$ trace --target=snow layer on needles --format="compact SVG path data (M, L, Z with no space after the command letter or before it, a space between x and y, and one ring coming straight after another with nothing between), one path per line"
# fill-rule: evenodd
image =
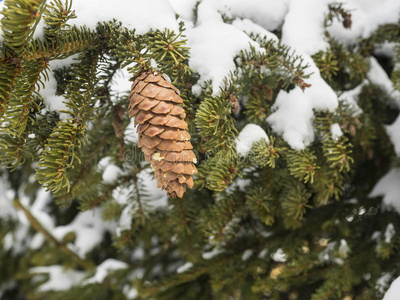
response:
M323 25L325 16L328 12L328 6L329 0L311 0L307 1L292 1L288 13L285 18L284 24L282 30L282 43L291 46L297 51L303 52L311 55L316 53L321 50L324 50L330 46L324 38L324 27Z
M188 40L188 45L191 49L191 57L188 65L200 74L200 84L211 79L214 94L219 93L220 87L224 88L224 78L230 75L228 74L235 69L234 58L239 54L241 50L250 49L250 44L258 49L260 48L258 44L251 40L245 32L249 33L252 32L261 34L276 40L276 36L258 24L246 19L242 20L238 19L231 24L224 23L221 16L221 12L229 16L236 15L252 17L258 16L258 18L267 20L271 18L264 18L264 14L255 13L257 9L252 5L270 5L272 10L272 1L251 0L250 3L239 1L225 1L205 0L200 3L198 7L198 18L196 27L189 27L186 33ZM283 20L284 12L286 11L285 0L282 4L275 4L277 11L270 15L279 15L279 9L282 11L281 16L276 19L275 23L280 24ZM271 29L276 25L270 24ZM258 12L261 11L259 7Z
M67 22L72 25L83 26L85 25L91 29L95 29L98 22L107 22L115 19L123 23L121 24L130 29L135 29L136 34L145 34L151 29L162 29L167 28L178 31L178 24L175 18L175 12L172 6L168 0L154 0L150 1L134 0L119 0L111 2L107 0L78 0L72 2L72 7L76 12L77 18Z
M397 0L368 0L370 1L362 0L345 0L343 8L350 10L352 22L351 30L345 29L340 21L334 20L333 24L328 29L332 37L337 38L339 41L347 43L354 43L359 38L367 38L372 32L378 28L378 26L387 23L397 23L400 11L400 2Z
M81 271L69 270L65 270L62 266L58 265L51 265L53 266L36 267L29 269L30 273L39 275L46 272L49 276L49 280L45 283L39 286L38 290L39 292L52 291L58 291L67 290L80 283L83 278L85 277L86 273Z
M400 215L400 184L399 186L400 178L400 169L393 169L384 176L377 183L369 196L372 197L383 196L383 204L388 207L393 207Z
M301 55L304 59L304 63L310 66L304 71L309 74L311 73L310 78L305 80L311 87L305 89L304 91L297 87L288 92L280 91L272 109L276 111L270 115L267 120L276 132L281 133L283 137L293 149L300 150L309 145L314 139L313 122L314 114L314 110L327 110L332 111L338 106L338 101L337 96L330 86L321 78L320 72L310 56L321 50L325 50L328 46L327 42L324 40L323 27L323 22L327 9L328 1L314 0L308 1L292 1L282 29L282 39L283 43L293 47L297 55Z
M68 225L55 227L52 231L54 236L59 240L62 240L67 233L74 232L76 236L75 241L67 245L81 257L85 257L87 253L96 247L103 239L105 232L113 232L115 225L110 222L104 222L102 219L102 213L101 209L94 209L92 210L86 211L78 213L72 222Z
M265 131L260 126L253 124L247 124L242 130L239 135L235 142L236 142L237 153L242 156L246 156L250 152L252 147L254 143L264 138L267 142L268 143L269 143L269 139Z
M400 277L397 278L397 279L392 282L390 286L383 299L384 300L396 300L400 299Z
M125 269L129 266L126 263L115 259L107 259L98 266L96 272L94 276L85 280L82 284L102 283L107 276L114 271L122 269Z
M16 212L15 208L12 203L14 193L9 189L9 186L4 179L0 177L0 192L1 190L0 197L0 219L15 219L16 217Z
M321 78L320 73L318 69L309 55L303 53L304 63L309 63L310 67L305 72L312 73L309 79L304 80L312 86L303 91L300 87L296 87L288 92L281 90L278 95L272 109L276 111L270 115L267 119L275 131L282 134L284 138L293 149L300 150L309 145L314 139L313 123L314 115L313 110L325 110L334 111L338 104L337 96L330 86Z
M222 20L208 20L198 27L189 29L187 33L188 39L188 46L191 47L191 58L189 61L189 66L201 74L201 82L212 80L212 86L214 94L219 93L219 88L224 86L224 78L229 75L229 71L234 70L235 66L234 62L234 58L241 50L250 48L250 44L256 47L259 46L253 41L242 31L232 25L223 23Z

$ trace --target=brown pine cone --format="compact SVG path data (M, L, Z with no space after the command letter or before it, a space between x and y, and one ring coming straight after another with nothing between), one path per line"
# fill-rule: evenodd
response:
M138 147L142 149L146 159L151 165L154 171L157 182L157 186L165 189L170 197L182 197L187 187L193 188L193 181L191 175L197 173L194 163L198 162L192 150L193 148L190 142L190 135L187 130L188 126L184 119L186 115L183 108L178 105L183 103L182 99L179 95L179 91L160 74L155 74L151 71L145 71L135 78L130 94L129 117L135 116L134 125L140 124L137 128L139 135Z

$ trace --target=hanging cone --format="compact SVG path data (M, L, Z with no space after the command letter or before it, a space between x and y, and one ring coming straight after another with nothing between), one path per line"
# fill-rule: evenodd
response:
M165 189L170 197L182 197L187 187L193 188L193 180L191 175L196 174L197 170L194 163L197 163L190 141L190 135L187 129L187 123L184 121L185 115L183 108L178 105L183 103L182 99L179 95L179 91L160 74L155 74L150 71L146 71L137 76L133 83L129 97L130 101L129 110L129 117L135 116L135 125L139 124L137 130L139 134L139 140L138 145L144 153L146 159L151 165L154 171L157 182L157 186Z

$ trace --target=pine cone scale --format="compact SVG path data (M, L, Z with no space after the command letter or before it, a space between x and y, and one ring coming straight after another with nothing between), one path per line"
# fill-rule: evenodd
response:
M150 98L146 98L138 105L138 109L147 111L158 105L160 102L161 101L154 100L148 99Z
M134 80L129 97L130 98L129 115L135 117L134 124L138 126L137 131L139 135L138 147L143 151L145 158L152 166L158 187L165 189L170 197L182 197L185 192L187 187L193 188L193 179L191 175L196 174L197 170L194 164L197 160L192 150L193 148L190 142L191 137L188 131L188 126L184 119L186 116L184 109L178 105L183 103L183 99L179 95L179 90L166 80L164 76L147 71L142 73Z

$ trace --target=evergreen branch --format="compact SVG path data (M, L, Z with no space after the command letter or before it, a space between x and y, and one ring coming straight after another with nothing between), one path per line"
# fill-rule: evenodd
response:
M196 279L202 275L208 273L213 270L217 270L228 263L239 259L244 251L248 249L242 249L235 254L230 256L219 257L210 261L206 264L200 265L196 268L182 274L173 275L158 283L148 286L144 287L140 292L141 296L146 297L154 296L161 292L167 288L170 288Z
M94 89L96 81L96 70L98 58L96 51L82 55L82 63L76 66L74 70L75 74L67 88L66 95L70 100L66 105L69 109L66 113L71 115L72 119L59 122L48 139L44 150L42 151L36 172L36 176L39 182L48 189L58 192L63 188L70 189L70 182L66 172L69 168L73 168L73 164L75 159L79 160L76 151L86 139L85 133L86 129L84 122L91 116L94 93Z
M241 216L240 208L244 203L244 199L239 197L234 197L225 195L225 197L213 205L208 209L204 210L197 222L207 238L208 237L212 243L221 243L227 240L236 234L236 229L240 220L240 214Z
M30 146L31 142L27 143L26 138L26 134L19 136L13 136L7 133L0 136L0 165L7 166L11 171L15 171L18 166L25 163L27 159L33 160L34 157L30 150Z
M196 180L196 185L200 188L206 187L211 190L220 192L224 190L234 179L238 175L237 172L236 160L232 159L229 159L230 153L224 151L220 151L212 157L213 153L208 153L211 157L203 161L201 165L198 168L198 180Z
M252 148L252 152L250 155L250 161L258 164L262 167L267 166L271 168L275 168L276 164L276 160L280 157L279 154L280 151L283 151L283 149L274 147L275 139L270 135L270 139L269 144L265 138L262 139L253 144Z
M290 174L299 179L304 181L304 183L310 182L312 185L315 173L315 170L319 169L319 166L316 165L315 161L317 158L312 151L308 150L296 151L292 150L288 150L286 158L289 170L290 170Z
M234 140L238 133L237 129L234 126L235 121L232 115L232 105L229 101L229 92L221 91L220 95L214 97L210 94L205 97L201 103L196 113L195 122L200 134L205 141L202 146L204 150L212 150L221 149L225 151L228 159L236 156L235 152Z
M141 196L139 190L138 179L136 175L136 173L134 177L133 176L133 181L136 197L135 196L138 206L138 210L139 216L142 222L144 223L146 219L146 216L144 212L144 208L141 200Z
M246 200L246 205L252 213L254 215L258 217L262 222L268 226L270 226L274 223L275 219L274 219L276 212L276 205L273 197L271 193L267 188L263 187L256 187L249 189L245 196Z
M45 29L45 35L51 40L57 41L56 40L58 36L62 35L62 31L64 27L68 27L69 26L65 23L70 19L76 18L75 14L71 11L72 5L72 0L66 0L65 4L60 0L53 0L50 4L46 5L46 9L45 9L43 17L46 25Z
M115 189L119 188L122 184L126 184L132 180L132 174L131 174L124 177L119 181L114 184L105 186L102 192L96 197L92 199L84 201L80 200L82 201L80 207L81 210L86 210L91 209L95 207L101 203L101 202L110 197ZM83 196L78 194L79 190L77 187L76 195ZM84 188L84 186L79 186L79 188ZM93 194L89 195L93 197Z
M27 46L27 50L21 54L21 59L26 60L36 60L45 58L49 59L57 59L64 58L76 53L92 50L99 47L98 43L97 36L93 31L84 27L78 28L74 26L69 30L64 32L62 36L57 39L55 43L49 43L46 39L43 43L39 38L34 40Z
M3 130L5 130L13 135L20 135L25 132L29 123L32 125L34 124L34 114L40 110L40 96L36 95L36 90L40 89L39 83L44 84L41 79L42 71L47 72L48 62L45 60L40 60L38 61L28 61L23 65L24 73L21 73L16 82L13 92L10 97L7 112L3 117L3 121L8 123ZM45 72L43 77L47 77Z
M1 20L1 26L3 31L4 43L9 49L19 54L23 51L24 46L29 42L40 19L40 10L42 10L46 0L16 0L14 1L5 1L5 8L2 13L4 17Z
M0 62L0 118L2 117L5 111L11 95L11 91L12 91L16 81L16 79L22 70L20 60L15 59L11 59L6 61Z
M34 229L42 234L48 241L52 243L68 256L72 257L75 262L84 269L89 271L93 269L93 263L89 261L83 260L79 255L74 252L64 244L60 242L46 229L44 227L32 214L18 199L14 199L14 205L23 212Z

